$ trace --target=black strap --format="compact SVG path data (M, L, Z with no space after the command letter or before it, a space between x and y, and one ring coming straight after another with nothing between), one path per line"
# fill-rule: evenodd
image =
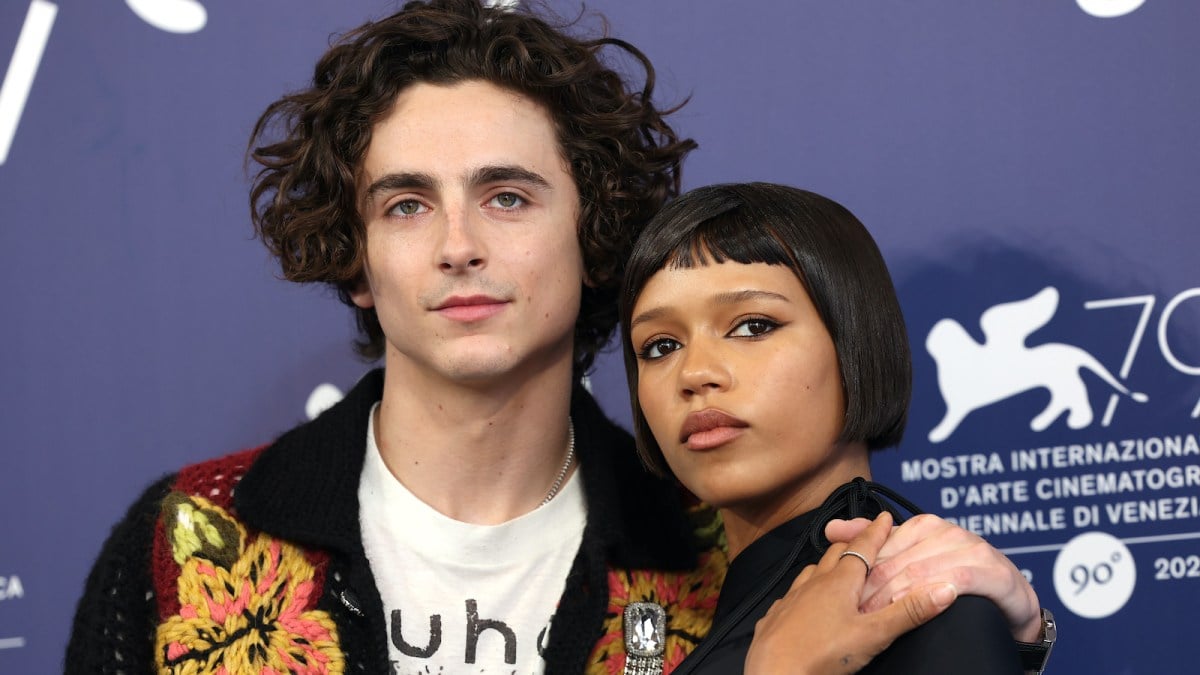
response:
M837 518L846 518L873 517L875 513L886 511L891 512L897 525L906 519L893 505L899 506L913 516L925 512L910 501L884 485L857 477L850 482L838 487L818 509L814 524L809 533L810 542L819 552L824 553L830 543L824 536L825 525L831 520Z
M1024 671L1041 674L1045 670L1050 654L1057 639L1057 626L1052 613L1048 610L1042 607L1042 634L1039 641L1034 643L1016 642L1017 648Z

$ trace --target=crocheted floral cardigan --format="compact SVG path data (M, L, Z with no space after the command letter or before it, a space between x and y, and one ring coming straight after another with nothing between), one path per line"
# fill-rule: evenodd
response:
M343 400L317 419L288 432L271 445L190 466L151 485L112 532L90 574L77 611L64 665L65 673L320 674L391 672L383 607L364 555L358 521L357 487L364 456L367 414L382 392L382 370L367 375ZM654 602L666 610L665 672L670 672L707 633L727 562L709 511L683 508L676 488L647 474L638 464L630 437L606 418L588 393L576 388L571 408L588 508L588 523L555 617L545 654L547 673L617 674L625 670L623 608L631 602Z

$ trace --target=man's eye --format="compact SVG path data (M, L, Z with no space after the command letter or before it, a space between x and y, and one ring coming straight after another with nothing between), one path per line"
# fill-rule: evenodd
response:
M639 355L641 359L650 360L654 360L662 358L672 352L680 349L682 345L678 342L672 339L666 338L660 338L651 341L644 346Z
M510 192L504 192L496 195L489 201L493 205L505 209L510 209L515 208L524 204L524 200L519 196Z
M403 200L394 205L388 212L396 215L409 216L415 215L424 211L425 207L419 202L415 200Z
M779 324L773 321L763 318L753 318L741 322L731 331L730 335L734 337L754 337L766 334L771 332L777 328Z

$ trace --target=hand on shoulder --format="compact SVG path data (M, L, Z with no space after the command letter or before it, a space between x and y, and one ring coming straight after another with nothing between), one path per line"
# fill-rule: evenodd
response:
M861 609L867 612L877 611L902 599L915 589L936 584L952 584L959 595L978 595L988 598L998 606L1006 618L1015 639L1024 642L1037 641L1041 628L1040 603L1033 588L1010 560L980 537L935 515L923 514L914 517L894 529L880 550L874 569L863 590ZM870 522L863 518L850 521L834 520L827 526L826 535L832 542L847 542L863 533Z
M752 675L783 673L844 674L857 672L901 635L933 618L951 605L957 596L953 584L940 583L913 589L902 598L875 612L865 613L859 610L859 598L873 573L872 568L892 529L892 518L886 511L846 543L834 543L817 564L809 566L798 575L788 593L777 601L756 626L755 635L745 663L745 674Z

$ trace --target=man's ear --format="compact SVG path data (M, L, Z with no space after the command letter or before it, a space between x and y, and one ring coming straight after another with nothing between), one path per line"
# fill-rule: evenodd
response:
M375 306L374 298L370 286L365 269L359 276L358 280L350 291L349 296L355 305L362 309L369 309Z

